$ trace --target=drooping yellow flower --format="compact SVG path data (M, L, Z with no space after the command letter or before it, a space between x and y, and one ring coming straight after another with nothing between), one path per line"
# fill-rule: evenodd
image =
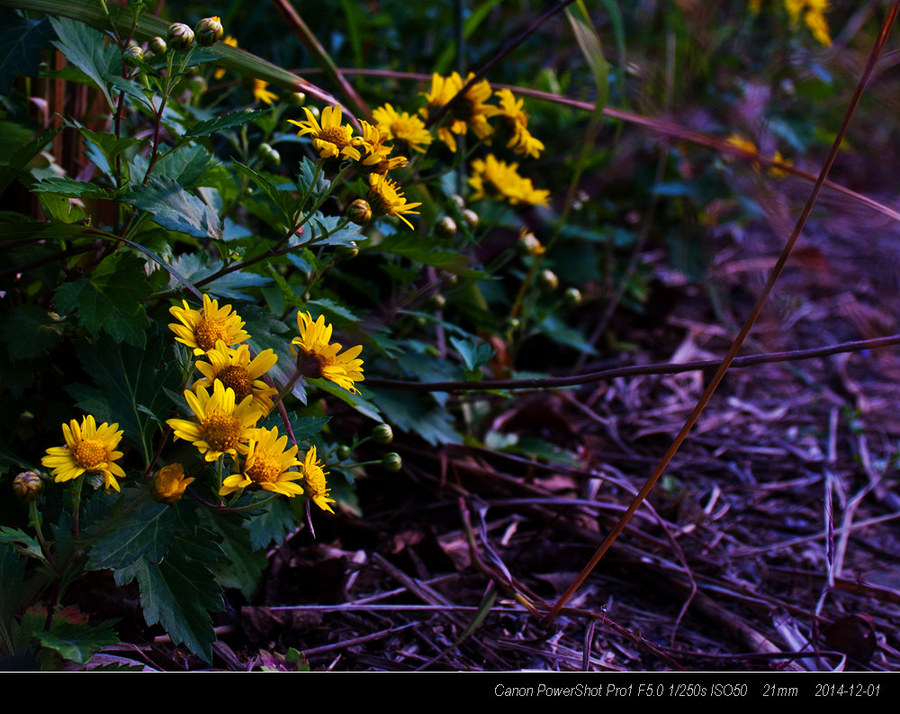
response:
M485 103L491 96L492 90L487 80L480 80L472 85L450 108L448 114L438 123L437 132L439 137L454 153L457 148L455 136L464 134L470 128L480 140L489 136L492 130L488 120L489 107ZM465 82L457 72L453 72L448 78L433 73L431 90L425 94L427 105L421 111L421 115L427 118L437 110L450 102L474 76L473 72L468 74Z
M390 157L393 147L384 144L388 139L388 134L383 129L364 120L360 120L362 135L354 138L354 143L361 151L360 167L364 170L382 174L386 174L390 170L407 166L409 162L407 158L402 156Z
M321 125L308 107L303 107L307 117L306 121L288 120L300 128L296 136L310 135L314 147L319 153L320 158L338 158L359 161L361 157L359 150L355 147L353 137L353 128L349 123L342 126L342 108L338 105L326 107L321 113Z
M374 213L378 215L386 215L398 217L412 230L412 225L404 214L418 215L420 211L412 210L421 205L421 202L407 202L404 195L395 182L389 179L383 174L371 173L369 179L370 186L367 195L367 199Z
M359 393L354 383L363 381L363 361L358 358L363 348L359 345L352 347L339 355L343 345L331 342L333 328L331 324L326 324L321 314L314 322L310 314L298 311L297 316L299 336L292 339L291 352L298 356L298 369L303 376L314 378L323 377L352 392Z
M323 510L335 513L329 504L337 502L329 496L330 490L327 484L326 476L329 472L324 471L317 457L316 447L312 446L306 454L303 463L303 475L309 496L317 506Z
M198 361L195 365L204 378L193 383L192 390L198 387L213 388L215 380L220 380L226 388L232 388L235 394L235 400L239 403L249 395L260 410L265 414L273 407L273 397L277 394L277 390L259 378L265 374L277 363L277 356L272 349L266 349L251 359L249 348L245 343L232 350L220 340L213 349L205 354L209 362Z
M204 293L202 306L200 310L189 308L187 301L183 301L183 309L173 305L169 311L180 323L170 323L169 328L176 334L176 340L193 349L195 355L202 355L213 349L221 339L228 347L249 340L249 334L243 330L244 323L228 304L220 308L217 300L211 299Z
M510 137L506 145L507 148L511 148L516 154L537 158L544 149L543 143L532 136L528 129L528 116L524 109L524 100L515 98L511 90L504 88L495 92L500 102L499 107L488 107L486 111L489 118L497 118L499 126L494 132Z
M302 464L296 457L298 448L295 444L286 450L287 440L286 434L279 437L277 426L268 430L263 428L255 428L248 431L248 450L240 471L225 478L219 494L224 496L244 488L253 486L290 497L303 494L303 487L293 482L303 478L303 473L291 469Z
M475 159L472 163L472 171L468 183L474 190L472 200L487 198L506 200L512 205L532 205L547 206L550 191L535 189L530 179L521 176L518 172L518 164L500 161L491 153L484 159Z
M255 101L270 105L274 103L278 98L277 94L268 89L269 83L259 79L254 78L253 83L253 94Z
M186 487L196 479L192 477L185 477L183 466L179 463L174 463L158 470L153 476L150 487L151 494L155 501L172 505L183 497Z
M202 386L193 391L188 390L184 392L185 398L197 421L175 418L167 420L166 424L173 429L176 439L183 439L191 442L203 454L206 461L214 461L224 454L230 454L237 462L237 457L247 453L247 431L255 426L262 413L254 403L252 395L245 397L240 403L236 403L234 390L225 387L221 381L215 380L212 395Z
M387 133L388 138L402 142L412 150L423 154L433 140L433 136L425 126L424 122L418 117L405 112L399 113L388 103L382 107L376 108L373 112L373 117L379 128Z
M117 450L123 432L118 429L118 424L103 423L98 427L92 414L82 418L81 425L74 419L68 424L61 425L66 446L48 448L41 464L51 469L55 482L65 482L87 473L103 475L105 488L121 490L116 479L125 477L124 471L115 461L123 456L122 452Z
M227 35L222 41L227 45L233 47L237 47L238 43L237 39L230 35ZM215 70L214 75L214 79L219 80L225 75L226 71L224 67L220 67Z

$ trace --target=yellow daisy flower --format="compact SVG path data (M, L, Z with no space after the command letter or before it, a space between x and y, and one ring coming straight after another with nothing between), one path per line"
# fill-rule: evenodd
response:
M423 154L434 138L425 126L424 122L418 117L405 112L399 113L388 103L382 107L376 108L373 112L373 118L380 129L386 132L389 139L403 142L412 150Z
M500 125L499 129L502 134L511 136L505 147L513 149L516 154L529 156L537 158L544 149L543 143L531 135L527 127L529 118L524 109L524 100L515 98L511 90L504 88L495 92L500 102L500 107L488 107L486 111L489 118L497 117Z
M259 79L254 78L253 83L253 94L255 101L265 103L267 106L272 104L278 99L278 95L268 89L269 83Z
M547 206L550 191L535 189L530 179L518 175L518 163L508 163L497 160L493 154L489 154L485 160L475 159L472 163L472 173L467 183L474 189L472 200L491 198L505 200L514 205L534 205Z
M247 431L255 426L262 413L254 403L252 395L245 397L240 403L236 403L234 389L225 387L221 381L215 380L211 396L204 387L198 387L195 392L189 391L184 392L185 399L196 417L197 421L174 418L165 422L174 430L175 438L191 441L204 457L206 461L214 461L224 454L230 454L237 462L237 456L247 454Z
M311 135L314 148L319 152L320 158L338 158L359 161L361 157L359 150L354 146L353 131L351 124L342 125L342 108L336 105L325 108L321 113L321 124L307 107L303 107L308 120L304 121L287 120L300 128L296 136Z
M150 488L152 497L159 502L169 504L174 504L182 498L187 486L196 479L192 477L186 478L182 464L176 463L161 468L154 474Z
M303 463L303 473L309 496L317 506L323 510L335 513L329 504L337 502L328 496L330 491L327 485L326 475L330 472L324 471L317 458L316 447L312 446L306 454Z
M483 139L490 135L492 130L488 121L487 113L490 107L484 103L491 97L492 90L487 80L481 80L468 89L463 97L454 103L448 115L441 122L437 130L439 138L455 153L457 145L454 135L463 135L470 127L479 139ZM434 113L437 109L449 103L475 74L469 73L464 81L456 71L448 77L443 77L435 73L432 77L431 91L425 94L427 105L421 111L422 116L427 117Z
M225 44L233 47L237 47L238 43L237 39L230 35L228 35L222 40ZM224 76L226 72L225 68L221 67L215 70L214 75L214 79L219 80Z
M367 194L367 199L374 213L378 215L388 215L398 217L412 229L412 225L404 214L413 214L418 215L420 211L412 210L421 205L421 202L410 203L406 201L402 191L398 189L397 183L389 179L383 174L372 173L369 177L370 188Z
M359 345L352 347L341 354L342 344L330 342L333 329L331 324L326 324L321 314L314 322L309 312L303 313L298 311L297 316L299 335L292 340L291 353L298 355L298 369L304 376L312 378L323 377L352 392L359 393L354 382L363 381L363 360L357 359L363 348Z
M213 388L215 380L220 380L226 388L231 388L235 394L235 401L239 403L251 395L255 404L264 414L273 408L273 397L277 394L277 390L259 378L265 374L277 363L277 356L272 349L267 349L257 355L251 360L249 348L245 343L234 349L227 347L224 342L219 341L214 349L206 353L207 362L197 361L195 366L204 377L191 385L194 391L198 387Z
M249 334L242 329L245 324L228 304L219 309L217 300L213 300L204 294L202 309L196 310L188 307L187 301L183 301L183 309L176 306L170 307L170 312L181 324L170 322L169 326L176 336L176 340L193 349L195 355L202 355L213 349L220 340L229 346L241 343L249 339Z
M365 170L383 174L395 168L402 168L408 165L408 158L401 156L390 158L389 155L394 148L383 143L388 139L387 132L375 125L371 124L364 120L360 120L363 135L354 138L354 143L361 151L360 167Z
M103 474L105 488L120 489L116 478L125 478L125 472L115 461L122 457L123 453L117 450L123 432L118 429L118 424L103 423L98 427L92 414L82 418L81 425L75 419L61 426L66 446L48 448L41 464L53 470L54 482L65 482L76 478L85 473Z
M293 482L304 477L301 472L291 470L296 466L300 466L301 462L296 458L298 448L295 444L286 450L287 435L279 436L277 426L269 430L262 428L255 428L248 431L249 445L247 454L240 472L225 478L219 494L224 496L249 486L255 486L271 492L291 497L302 494L304 488Z

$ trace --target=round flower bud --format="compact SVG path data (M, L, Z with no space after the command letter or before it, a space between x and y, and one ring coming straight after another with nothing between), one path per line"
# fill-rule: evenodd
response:
M157 55L164 55L167 51L167 45L165 39L159 36L154 36L148 43L148 50Z
M359 250L354 241L348 244L337 246L335 250L335 257L337 261L341 262L355 258L359 254Z
M144 57L144 53L141 47L136 45L131 45L124 51L123 56L126 62L130 64L135 64L132 60L142 61Z
M267 167L273 169L277 168L281 162L281 158L279 152L272 147L267 143L263 143L258 147L257 154Z
M464 220L470 229L476 229L479 223L479 218L478 214L474 211L470 209L464 209L462 212L462 216Z
M186 50L190 48L194 41L194 32L190 27L182 23L174 23L169 26L167 35L168 45L177 50Z
M436 223L435 230L438 235L446 238L451 237L456 234L457 230L456 222L449 216L444 216Z
M395 452L390 452L383 457L382 461L382 465L385 470L389 472L399 472L402 467L402 460L400 455Z
M582 294L576 287L570 287L565 290L563 297L565 304L571 307L574 307L580 304L582 300Z
M538 285L543 289L549 292L555 290L559 284L558 276L551 270L544 270L538 275L537 279Z
M372 217L372 210L370 204L364 199L355 199L348 208L347 214L351 221L358 225L364 225L370 221Z
M446 298L440 293L436 293L429 297L426 304L426 308L431 311L435 311L443 309L446 305Z
M151 496L158 502L172 505L181 499L188 485L196 479L192 478L185 478L183 467L179 462L160 469L155 473L150 485Z
M199 21L196 26L194 32L199 46L206 47L213 45L223 36L224 32L219 16L212 16L214 17L205 18Z
M530 232L523 232L516 244L516 249L519 254L525 256L534 256L543 253L544 249L540 242L534 234Z
M348 446L344 445L339 445L336 450L336 455L339 461L344 461L348 459L353 451Z
M13 490L16 496L27 502L35 501L40 495L43 488L43 481L39 473L32 471L28 471L17 474L14 478L13 483Z
M301 92L288 92L285 97L286 102L292 106L296 107L300 107L304 105L306 101L306 97L305 93Z
M374 427L371 434L372 438L375 443L384 445L390 443L393 439L393 435L392 428L387 423L380 423Z
M461 209L465 208L465 202L462 196L458 195L459 194L454 194L451 199L457 206Z

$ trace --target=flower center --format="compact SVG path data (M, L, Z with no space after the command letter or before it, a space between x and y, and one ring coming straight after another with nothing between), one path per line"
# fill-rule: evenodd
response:
M227 414L215 413L208 416L202 426L204 439L213 451L226 452L236 449L239 443L240 434L239 421L236 417Z
M322 377L323 359L321 356L314 353L304 351L301 346L298 351L297 366L298 373L304 377L309 378L318 378Z
M235 394L235 398L238 405L245 398L252 393L252 381L249 374L245 368L239 365L230 365L216 375L226 388L232 388Z
M227 332L224 322L217 318L211 318L203 317L195 329L195 336L198 346L205 351L213 350L218 340L224 340L227 344Z
M104 444L98 440L88 439L84 439L78 443L74 453L75 459L81 467L87 470L91 470L95 469L107 459L107 450Z
M282 470L275 461L263 455L257 454L252 465L245 468L245 475L255 483L269 483L276 482Z
M350 142L344 127L338 126L336 127L323 127L317 138L323 141L331 143L340 149L347 146Z

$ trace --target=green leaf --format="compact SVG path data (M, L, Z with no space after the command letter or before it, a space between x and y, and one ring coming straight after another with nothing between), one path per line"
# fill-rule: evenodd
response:
M117 48L107 44L103 33L82 23L67 18L50 16L49 20L59 39L52 43L66 58L69 62L80 70L92 80L105 96L111 110L116 107L110 92L106 76L121 70L121 54Z
M37 193L52 193L67 197L101 199L111 197L108 192L92 183L79 181L68 177L49 177L33 184L31 190Z
M461 438L453 426L453 417L447 409L441 407L431 395L405 391L381 388L372 388L374 401L383 412L387 421L406 432L417 434L433 445L461 442Z
M115 506L100 523L96 530L99 535L90 549L87 568L94 570L106 569L117 570L127 567L142 559L154 564L160 563L171 545L180 525L177 509L150 500L146 489L127 489ZM136 490L139 495L135 498ZM94 534L89 530L88 535Z
M15 15L4 13L0 29L0 95L7 95L12 88L15 77L20 73L32 77L38 77L42 51L55 36L47 19L31 20Z
M6 526L0 526L0 545L9 545L14 547L18 552L40 560L44 560L43 552L38 541L27 533L19 529Z
M432 266L456 273L462 272L469 265L469 259L459 251L434 247L431 241L423 240L421 235L406 232L400 233L398 232L385 238L377 247L378 250L391 254L402 256L422 264Z
M251 547L256 550L267 548L271 545L281 545L289 533L293 532L297 525L297 521L285 499L277 499L268 503L264 508L264 512L257 514L247 522L246 527L249 534Z
M220 560L217 569L217 579L221 587L239 589L246 598L250 601L268 563L265 553L254 548L251 543L249 534L242 519L214 516L207 512L206 524L222 537L220 544L225 556Z
M481 366L490 361L495 353L495 351L489 344L482 342L479 343L474 340L450 336L450 342L459 353L463 360L465 365L465 369L469 372L477 372Z
M63 284L56 290L55 299L58 311L63 314L77 312L80 323L96 337L102 330L116 341L141 346L145 344L145 334L151 323L141 302L150 295L150 288L147 284L143 261L132 254L120 251L107 256L91 273L72 282Z
M62 331L58 321L45 310L31 303L27 303L10 309L0 320L0 341L6 344L9 357L14 360L29 359L44 355L58 343L62 337Z
M96 625L68 621L60 616L53 618L49 632L36 631L35 634L41 645L57 652L65 659L80 664L84 664L89 661L93 654L105 646L115 644L120 640L114 628L114 623L109 621Z
M208 136L214 133L240 126L261 115L272 110L267 108L266 109L246 110L241 110L235 111L207 120L200 121L186 131L183 137L185 139L189 139Z
M212 644L216 638L209 612L220 612L224 606L219 585L211 568L222 556L222 550L212 541L213 533L202 531L193 537L177 536L165 558L158 564L142 559L131 566L114 572L116 583L121 586L136 579L140 588L140 600L147 625L160 624L166 631L174 644L183 644L207 662L212 661Z
M223 239L222 226L216 213L200 199L184 190L176 181L163 177L152 177L146 185L133 186L126 194L123 200L133 206L150 214L153 221L165 228L201 238Z

